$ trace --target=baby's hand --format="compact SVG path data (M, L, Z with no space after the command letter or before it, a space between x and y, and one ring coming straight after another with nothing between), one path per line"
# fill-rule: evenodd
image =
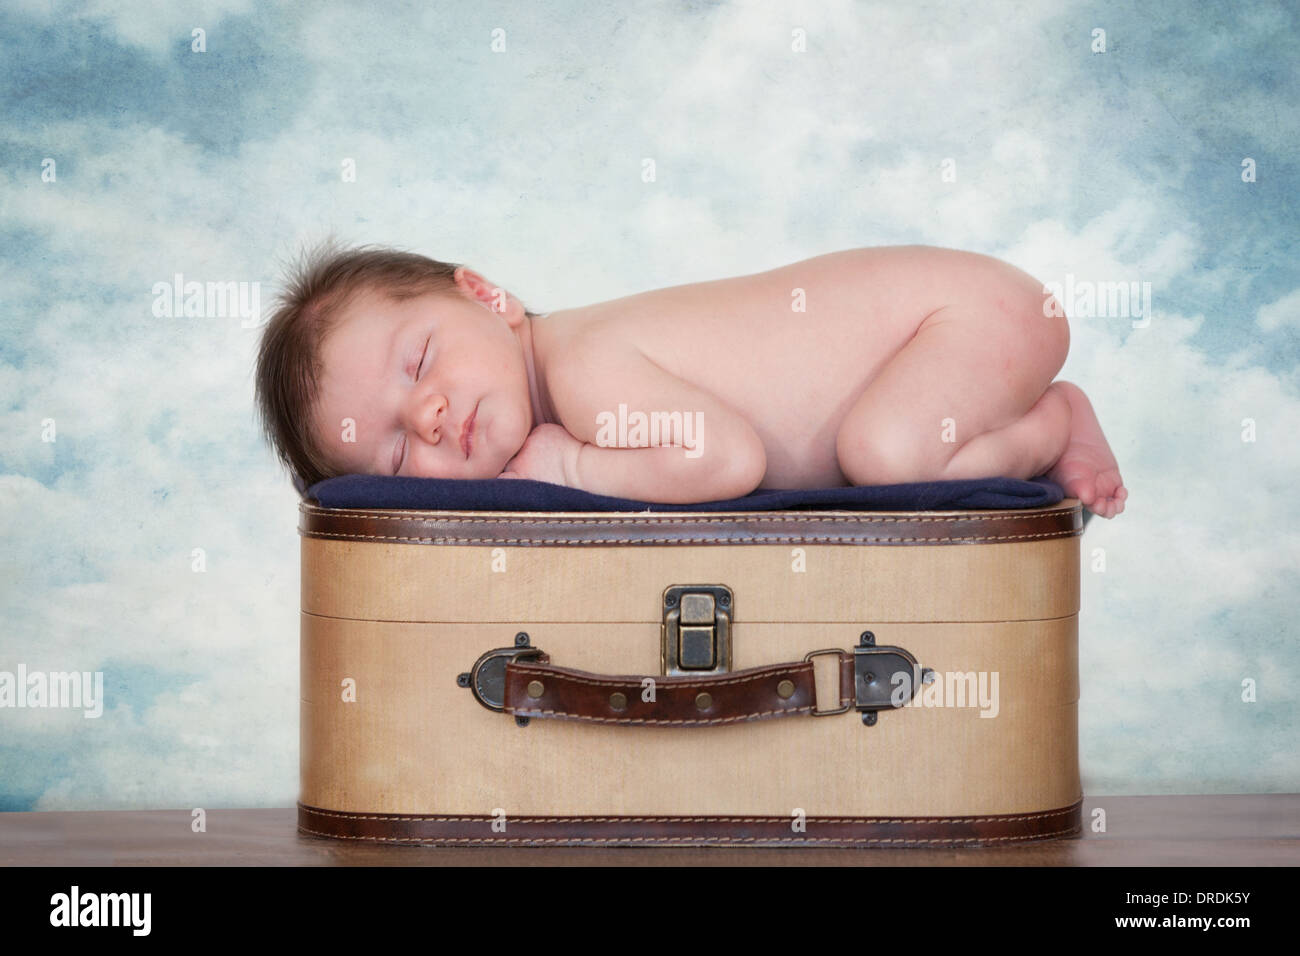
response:
M576 488L576 469L578 452L583 444L559 424L546 423L538 426L530 433L521 449L506 465L499 478L527 478Z

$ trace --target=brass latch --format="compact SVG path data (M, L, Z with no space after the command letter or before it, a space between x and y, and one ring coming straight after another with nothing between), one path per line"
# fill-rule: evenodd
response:
M731 624L734 611L732 593L728 587L720 585L674 585L665 589L662 599L661 664L663 674L671 676L725 673L731 671Z

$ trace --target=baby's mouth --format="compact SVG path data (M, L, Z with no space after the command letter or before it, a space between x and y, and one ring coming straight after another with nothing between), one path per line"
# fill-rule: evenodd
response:
M472 447L472 431L475 423L478 407L478 402L471 414L461 428L460 443L467 460L470 456Z

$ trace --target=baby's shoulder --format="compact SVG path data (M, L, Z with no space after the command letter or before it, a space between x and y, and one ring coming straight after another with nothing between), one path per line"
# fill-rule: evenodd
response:
M605 308L611 303L602 303L596 306L553 312L546 318L550 359L557 363L631 356L637 353L639 340L635 322L621 320L618 310Z

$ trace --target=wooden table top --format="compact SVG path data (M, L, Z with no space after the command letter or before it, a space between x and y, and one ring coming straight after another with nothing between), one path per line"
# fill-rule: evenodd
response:
M941 849L700 848L462 847L383 846L298 834L295 808L207 810L205 833L191 832L191 810L160 810L0 813L0 866L363 866L552 865L746 865L1139 866L1300 866L1300 794L1217 795L1084 797L1084 836L1080 839L983 848ZM1094 807L1105 810L1106 832L1091 832Z

